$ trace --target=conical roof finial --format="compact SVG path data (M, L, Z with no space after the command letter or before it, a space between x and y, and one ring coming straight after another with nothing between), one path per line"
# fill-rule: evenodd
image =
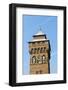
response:
M44 32L43 34L41 26L39 26L39 30L38 31L35 35L44 35Z

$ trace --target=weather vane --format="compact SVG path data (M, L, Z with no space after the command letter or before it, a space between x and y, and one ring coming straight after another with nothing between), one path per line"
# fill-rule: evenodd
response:
M41 25L40 24L39 29L41 32L42 30Z

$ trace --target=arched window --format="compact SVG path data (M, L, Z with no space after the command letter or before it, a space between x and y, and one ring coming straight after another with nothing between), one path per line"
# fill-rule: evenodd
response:
M46 47L44 47L44 52L46 52Z
M40 49L40 53L45 53L46 49L47 48L43 47Z
M46 63L46 58L44 54L42 57L42 63Z
M43 53L43 48L41 48L40 51L40 53Z
M42 58L39 54L37 57L37 63L41 64L42 62Z
M36 54L37 49L35 47L34 50L34 54Z
M42 74L42 70L38 71L41 73L39 74Z
M31 54L33 54L33 47L31 50Z
M32 54L35 54L36 50L35 48L32 48L31 51Z
M36 63L36 57L34 55L32 58L32 62L33 64Z
M43 61L44 60L46 59L44 54L42 57Z
M37 54L40 53L40 48L37 48Z

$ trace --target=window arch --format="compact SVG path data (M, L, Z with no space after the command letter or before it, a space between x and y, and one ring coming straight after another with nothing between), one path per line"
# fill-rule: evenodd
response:
M47 48L43 47L40 49L40 53L45 53L45 49Z
M42 58L39 54L37 57L37 63L41 64L42 62Z
M42 58L44 61L46 59L45 55L43 55Z
M35 54L36 52L36 48L32 48L31 51L32 54Z
M40 53L40 48L37 48L37 54Z
M33 64L36 63L36 57L34 55L32 58L32 62Z
M35 47L34 50L34 54L36 54L37 49Z
M44 47L44 53L46 51L46 47Z
M41 48L40 51L40 53L43 53L43 48Z
M31 50L31 54L33 54L33 47Z
M46 56L44 54L42 57L42 63L46 63Z

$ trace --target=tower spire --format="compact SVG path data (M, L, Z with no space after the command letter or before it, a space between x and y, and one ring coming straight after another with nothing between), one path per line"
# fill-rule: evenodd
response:
M42 32L42 29L40 24L39 29L39 31Z

